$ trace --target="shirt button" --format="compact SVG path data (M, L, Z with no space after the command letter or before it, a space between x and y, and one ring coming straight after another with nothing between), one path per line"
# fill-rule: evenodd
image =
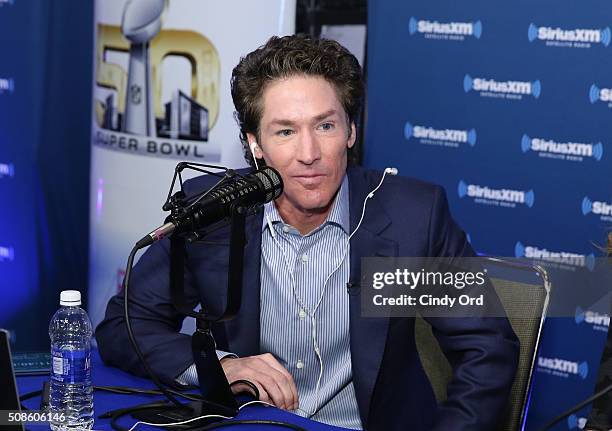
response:
M300 319L304 319L306 316L306 312L302 309L300 309L299 314Z
M284 233L288 233L290 229L287 225L284 225L282 229Z
M307 254L303 254L301 258L302 262L306 263L308 261L308 257Z
M304 363L300 360L298 360L296 364L296 368L301 369L304 367Z

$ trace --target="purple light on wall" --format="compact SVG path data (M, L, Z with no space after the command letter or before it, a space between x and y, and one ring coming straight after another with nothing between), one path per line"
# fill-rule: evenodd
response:
M99 178L98 181L96 199L96 215L99 219L100 218L103 204L103 198L104 180L101 178Z

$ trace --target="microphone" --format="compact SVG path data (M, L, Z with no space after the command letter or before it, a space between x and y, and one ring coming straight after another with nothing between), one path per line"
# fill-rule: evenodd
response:
M243 177L236 177L219 185L207 193L206 196L192 206L187 208L186 212L177 216L171 216L166 219L166 223L149 233L136 243L136 248L143 248L175 232L180 233L191 232L212 224L230 216L233 204L238 204L248 210L264 204L278 198L283 190L283 183L280 174L273 168L266 166Z

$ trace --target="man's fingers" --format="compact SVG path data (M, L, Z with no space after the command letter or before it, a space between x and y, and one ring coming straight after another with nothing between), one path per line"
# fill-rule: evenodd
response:
M287 408L293 406L290 402L290 394L287 390L287 394L283 391L277 381L285 378L280 373L268 365L262 366L259 360L245 362L241 367L236 363L229 367L226 373L229 381L246 380L250 381L256 385L260 391L260 400L271 403L280 408Z
M290 400L288 406L291 409L298 404L298 396L297 387L294 380L292 375L286 369L273 355L268 353L266 354L260 355L263 360L274 369L279 372L285 377L285 381L288 386L291 393Z
M244 358L227 359L222 361L222 367L227 377L228 381L247 380L255 384L261 392L260 399L263 401L269 402L280 408L287 409L295 409L298 403L298 397L296 385L290 373L270 354L265 354L256 356ZM238 388L232 388L234 393L244 389L244 385L236 385Z
M264 371L260 370L259 382L263 385L276 406L280 408L287 409L292 406L292 397L288 385L280 383L279 380L285 380L283 375L270 367Z

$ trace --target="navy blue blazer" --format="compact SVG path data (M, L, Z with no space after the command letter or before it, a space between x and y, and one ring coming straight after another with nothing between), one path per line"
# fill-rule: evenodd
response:
M500 417L512 384L518 359L519 342L506 318L428 318L435 334L455 373L448 389L448 399L439 406L422 367L415 345L414 318L362 318L359 288L349 289L350 302L350 343L354 386L363 426L369 430L493 430ZM371 256L474 256L464 233L451 218L444 190L440 187L413 179L389 176L369 204L362 225L351 241L350 256L350 280L360 280L360 257ZM170 383L192 363L190 337L179 333L183 319L171 306L169 288L169 241L162 240L149 248L134 268L130 290L131 316L137 339L152 368L165 382ZM263 215L262 211L247 220L242 306L236 318L213 328L218 348L244 357L261 353L259 344L261 231ZM194 306L201 301L213 312L223 311L227 285L228 229L222 229L207 237L207 243L188 245L185 284L189 300ZM96 336L102 359L107 363L139 375L146 375L129 343L123 319L123 296L121 292L109 301L104 321L97 327ZM351 231L358 223L364 198L380 181L381 173L351 166L348 173ZM202 176L186 183L187 193L204 190L212 185L212 179ZM504 315L497 297L489 290L486 304L496 310L487 315Z

